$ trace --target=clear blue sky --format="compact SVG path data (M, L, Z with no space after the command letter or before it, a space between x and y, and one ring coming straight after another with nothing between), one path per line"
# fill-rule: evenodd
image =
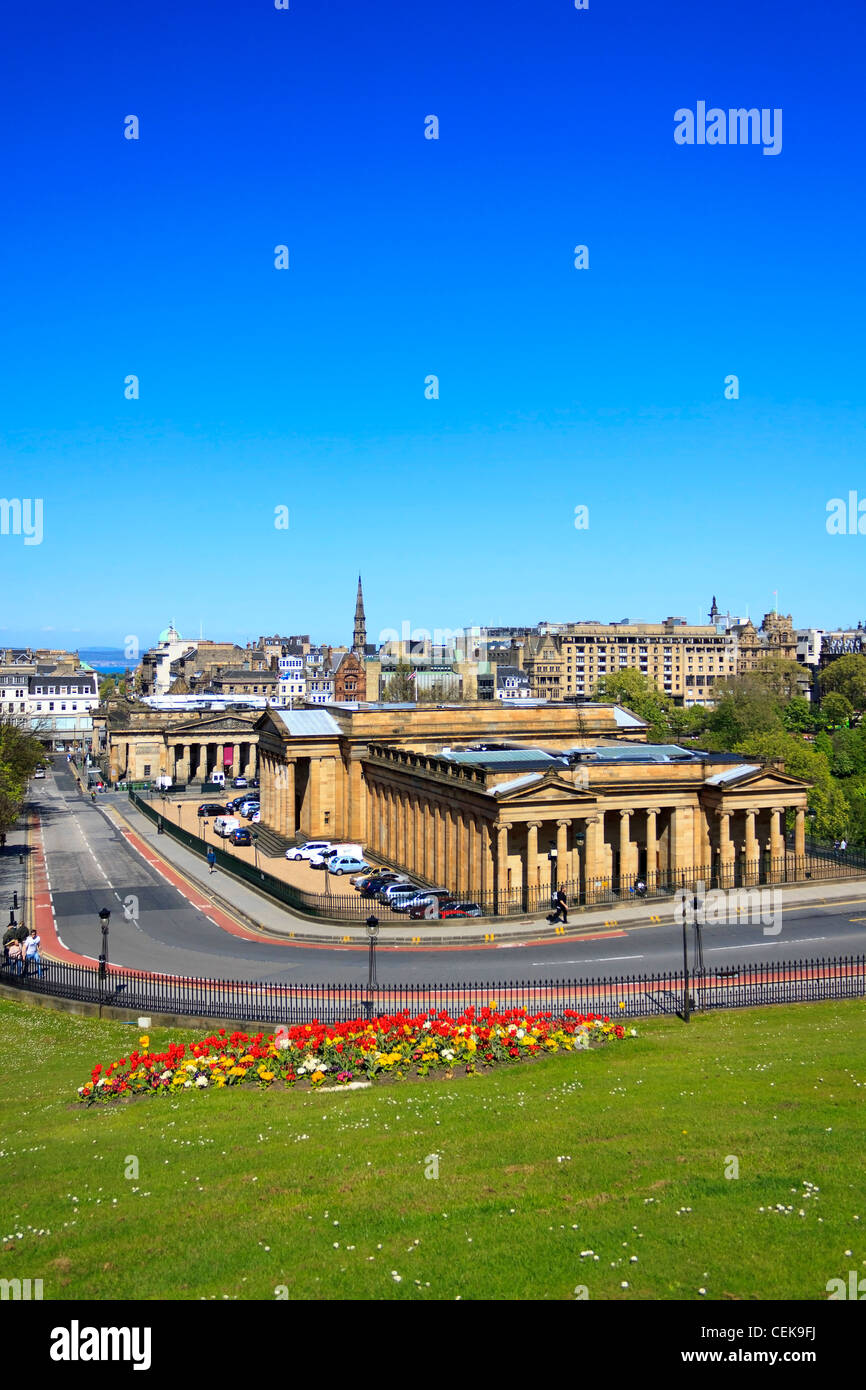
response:
M363 571L370 641L385 627L531 622L539 619L704 616L714 592L723 608L760 615L778 599L799 625L829 625L861 618L866 536L827 536L826 501L866 487L864 466L862 4L595 0L582 12L565 0L440 0L434 5L293 0L287 13L265 0L179 0L175 5L20 5L4 19L0 90L3 135L2 496L44 499L43 543L0 535L5 584L0 639L119 645L132 633L146 646L172 618L184 634L240 638L302 631L331 642L350 640L357 573ZM783 151L674 144L674 111L698 103L783 109ZM590 270L573 269L575 244L590 246ZM274 246L289 245L290 270L274 270ZM124 377L140 376L140 400L124 400ZM122 138L126 115L140 117L140 140ZM727 374L740 377L740 400L724 400ZM589 531L574 529L576 505L590 506ZM424 139L426 115L440 117L440 140ZM427 374L440 377L440 400L424 399ZM274 529L276 506L290 507L289 530Z

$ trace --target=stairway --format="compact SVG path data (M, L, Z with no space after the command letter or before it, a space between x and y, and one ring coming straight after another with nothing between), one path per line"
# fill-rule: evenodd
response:
M286 838L264 823L260 822L256 824L250 823L249 827L252 832L258 835L257 846L259 854L272 858L279 858L284 857L286 849L294 846L296 842L294 838Z

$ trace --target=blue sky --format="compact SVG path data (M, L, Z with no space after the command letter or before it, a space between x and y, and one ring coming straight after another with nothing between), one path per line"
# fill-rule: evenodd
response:
M828 536L827 500L865 489L864 428L861 84L862 8L852 4L593 1L580 13L564 0L418 6L294 0L286 13L261 0L168 6L46 5L6 17L0 63L4 161L4 311L0 325L2 496L43 499L43 543L0 534L6 582L0 640L149 645L171 618L185 635L241 638L302 631L332 642L350 639L358 570L363 572L370 640L386 627L705 615L713 592L723 609L760 615L777 601L803 627L860 619L866 536ZM673 112L697 105L783 109L783 151L774 157L753 146L677 146ZM140 117L140 140L122 138L126 115ZM574 245L589 246L590 269L574 270ZM289 245L290 270L274 270L276 245ZM124 399L124 378L140 377L140 400ZM426 115L439 116L440 140L424 139ZM725 376L739 376L740 399L724 399ZM439 400L424 399L427 375L439 376ZM275 507L289 507L289 530L274 528ZM574 529L579 504L589 506L589 530Z

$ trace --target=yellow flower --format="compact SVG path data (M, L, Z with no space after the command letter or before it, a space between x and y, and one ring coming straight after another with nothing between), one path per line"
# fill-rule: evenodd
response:
M267 1071L261 1068L260 1068L258 1073L262 1080L269 1082L274 1079L275 1073Z
M488 1006L491 1011L496 1011L497 1007L497 1002L494 1000L490 1001Z
M149 1048L150 1040L149 1035L142 1035L139 1040L139 1046L143 1048L145 1051Z
M317 1071L312 1074L311 1079L311 1084L317 1084L321 1083L324 1079L324 1075L321 1071Z
M625 1006L624 1002L620 1001L618 1006L620 1010L624 1010Z

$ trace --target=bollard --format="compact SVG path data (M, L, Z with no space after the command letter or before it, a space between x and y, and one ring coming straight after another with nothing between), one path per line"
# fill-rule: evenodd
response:
M14 909L17 909L19 905L18 902L18 895L17 891L13 891L13 903L12 905Z

